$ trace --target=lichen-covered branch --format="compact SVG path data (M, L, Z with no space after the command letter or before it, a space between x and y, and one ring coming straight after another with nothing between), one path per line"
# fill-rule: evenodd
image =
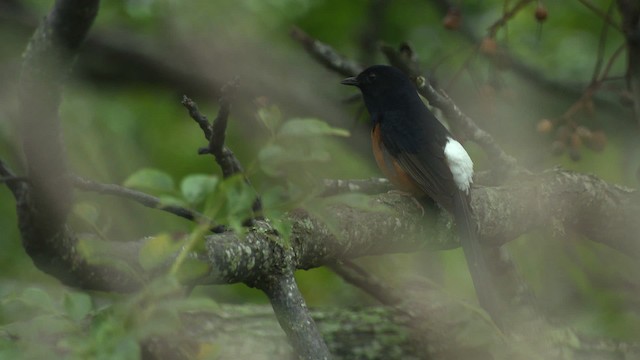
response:
M263 217L259 216L244 223L259 228L266 234L270 235L261 239L263 245L265 240L272 243L270 249L275 260L271 264L275 266L265 267L258 266L259 272L251 272L252 263L246 272L251 275L238 280L248 285L259 288L268 296L280 325L287 335L299 359L310 360L327 360L331 358L329 351L311 316L293 275L296 268L291 249L281 245L282 239L267 221L261 221ZM185 96L182 103L189 111L190 115L200 126L209 141L208 147L201 154L208 153L215 156L216 161L222 170L224 179L243 172L240 162L229 148L225 146L226 131L233 93L237 87L237 79L221 88L221 95L219 99L220 109L215 119L210 125L205 116L200 113L195 102ZM229 269L239 269L232 263L235 261L254 260L251 253L243 253L247 249L243 247L239 253L230 253L229 248L221 250L226 254L240 255L241 258L235 257L223 267L217 268L218 272L223 273ZM254 214L262 211L261 199L257 195L252 207ZM245 176L245 182L251 187L250 180ZM256 220L261 222L258 226Z
M277 319L281 327L287 335L299 359L310 360L327 360L332 357L316 325L297 285L291 268L286 268L281 272L264 276L256 286L263 290L268 297L271 303Z
M196 281L201 284L246 282L253 285L265 274L277 273L289 265L299 269L308 269L334 263L338 260L393 253L426 250L443 250L459 247L458 240L452 231L453 221L445 211L427 208L424 217L413 201L397 194L387 193L371 197L371 204L369 212L343 204L335 204L327 211L334 216L328 219L330 225L300 209L289 214L293 226L288 249L265 220L256 221L244 236L229 232L207 236L205 251L194 255L209 266L209 273ZM640 256L640 221L640 194L636 191L609 184L593 176L556 169L539 174L524 175L510 183L497 187L477 187L472 190L471 199L481 241L490 246L499 246L533 230L550 229L555 233L573 232L635 257ZM121 247L122 243L104 243L106 247ZM78 254L72 247L68 253ZM137 256L132 254L133 258L137 267Z

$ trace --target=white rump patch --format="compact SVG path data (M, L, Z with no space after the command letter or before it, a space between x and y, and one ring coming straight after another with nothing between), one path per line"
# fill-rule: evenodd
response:
M454 181L460 190L468 194L470 186L473 181L472 177L473 175L473 163L467 152L459 142L448 136L448 140L444 148L444 153L450 170L453 176Z

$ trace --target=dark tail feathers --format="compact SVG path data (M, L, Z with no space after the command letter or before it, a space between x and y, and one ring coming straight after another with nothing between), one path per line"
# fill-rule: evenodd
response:
M479 242L476 229L471 216L471 210L466 195L458 191L454 197L454 215L460 240L479 302L482 307L486 310L498 326L501 326L501 300L488 268L482 247Z

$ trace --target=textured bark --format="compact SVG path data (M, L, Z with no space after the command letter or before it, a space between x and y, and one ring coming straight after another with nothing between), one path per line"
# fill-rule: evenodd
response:
M440 359L586 359L631 359L640 357L640 346L636 344L605 340L580 336L570 329L544 328L543 332L538 324L529 324L529 331L518 336L500 335L467 306L455 303L439 294L425 298L434 304L426 308L437 319L421 325L431 337L431 342L419 342L417 348L412 337L416 330L412 318L392 308L373 307L356 310L335 309L313 310L312 314L332 354L334 359L419 359L423 358ZM187 340L198 343L208 343L215 347L219 359L293 359L292 350L283 331L279 330L276 318L269 306L233 306L225 305L218 314L193 314L185 316L185 323L189 324L182 336ZM435 324L445 318L449 319L450 331ZM172 341L183 341L179 338Z
M265 221L257 221L247 234L240 237L233 233L214 234L207 237L204 252L192 254L208 266L209 272L195 281L202 284L247 282L258 285L262 275L277 273L291 265L298 269L307 269L333 263L338 260L400 252L453 249L460 246L453 230L453 221L445 211L429 208L423 217L413 201L397 194L386 193L371 197L370 211L343 204L332 205L323 217L326 223L303 211L294 211L289 216L293 226L289 247L277 241L274 233ZM640 196L637 191L609 184L593 176L557 169L538 174L524 174L499 187L475 187L472 192L472 203L481 241L490 246L501 245L533 230L550 229L556 234L576 233L632 256L640 256L640 221ZM139 269L137 252L144 240L129 243L86 240L84 248L100 248L103 269L112 266L120 281L110 282L115 273L103 270L104 278L80 257L85 253L70 234L50 246L59 247L55 251L73 259L73 265L62 278L83 279L71 283L84 289L127 291L134 289L135 278L126 279L127 273L118 272L125 264L128 269ZM137 279L145 278L153 274L138 274ZM121 253L127 256L109 258Z

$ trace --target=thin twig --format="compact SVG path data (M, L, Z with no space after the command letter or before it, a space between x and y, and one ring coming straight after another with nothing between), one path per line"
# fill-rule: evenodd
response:
M617 30L622 33L623 31L619 24L612 20L610 13L606 13L592 4L590 1L586 0L577 0L590 10L600 17L605 21L611 26ZM613 0L612 3L613 5Z
M515 4L511 10L504 12L502 17L495 22L487 29L489 37L493 38L501 27L505 26L510 19L517 15L520 10L530 3L535 0L521 0Z
M607 79L607 77L613 65L622 52L626 49L626 45L621 45L610 57L606 65L599 78L592 82L584 91L578 100L573 103L563 114L560 118L567 120L572 119L572 117L585 107L585 106L601 88L603 84Z
M291 34L292 38L302 44L307 52L315 59L326 67L344 76L352 76L360 73L363 69L361 66L347 58L339 54L331 47L313 38L298 27L293 27L290 34Z
M13 172L4 161L0 159L0 174L2 180L1 183L5 183L14 196L16 200L20 199L26 188L25 181L27 181L27 177L16 176Z
M591 84L595 83L600 76L600 71L602 66L608 33L609 25L610 27L610 22L604 21L599 40L597 56L597 59L592 76ZM612 1L607 12L607 18L611 15L613 9L614 1Z
M222 171L224 178L244 173L242 165L231 149L225 146L225 136L232 99L238 86L238 80L234 79L221 89L221 95L219 99L220 109L212 124L209 124L207 117L200 113L196 103L184 94L182 104L188 110L190 115L199 125L208 141L208 146L204 148L199 148L199 154L213 154ZM256 198L252 206L252 210L254 213L254 218L261 218L262 204L261 199L256 193ZM244 180L246 184L252 187L250 180L244 175ZM252 219L250 219L245 223L250 224Z
M210 140L212 131L211 126L208 119L205 115L201 114L198 108L196 103L191 99L185 95L183 95L182 104L188 111L191 117L200 127L204 135L206 140Z
M28 178L24 176L2 176L4 177L0 177L0 183L19 182L27 182L28 180Z
M225 136L227 121L230 110L230 99L223 94L220 99L220 110L213 124L209 124L206 116L200 113L196 103L187 96L183 96L182 105L188 110L191 117L199 125L208 141L207 147L199 149L199 154L213 154L222 171L224 179L237 174L242 173L243 169L239 161L230 149L224 145Z
M212 132L209 139L209 152L215 156L219 164L223 169L223 175L226 171L229 174L224 177L233 175L236 169L232 167L228 167L227 162L224 160L225 154L224 150L227 124L231 106L231 101L238 86L238 80L234 79L233 81L223 86L221 90L221 95L218 101L220 108L216 117L212 123L211 128ZM227 170L223 167L227 164Z
M73 186L80 190L119 197L134 201L146 207L161 210L200 224L208 224L212 232L217 233L221 233L225 231L224 227L220 225L216 225L211 219L202 214L197 211L174 205L164 205L159 198L142 192L124 187L114 184L106 184L97 182L77 176L72 176L71 179Z

